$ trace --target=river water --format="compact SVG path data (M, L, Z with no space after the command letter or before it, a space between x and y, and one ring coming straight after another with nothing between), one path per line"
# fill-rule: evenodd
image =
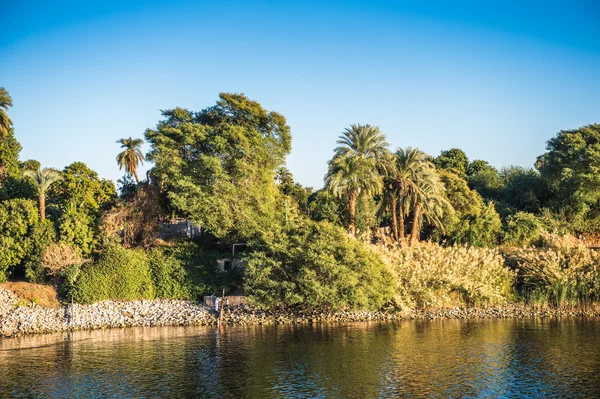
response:
M35 398L384 398L390 397L473 398L600 398L600 318L566 318L561 319L407 321L394 323L359 323L327 325L227 327L221 329L205 327L124 329L0 339L0 397Z

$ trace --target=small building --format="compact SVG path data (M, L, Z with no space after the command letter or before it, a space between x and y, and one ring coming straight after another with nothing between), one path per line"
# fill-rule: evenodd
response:
M217 264L220 271L225 272L231 271L234 270L243 270L245 266L245 261L241 259L229 258L225 258L217 260Z
M201 234L201 228L188 219L177 218L160 222L160 238L164 240L172 238L179 238L184 237L189 238L193 238Z

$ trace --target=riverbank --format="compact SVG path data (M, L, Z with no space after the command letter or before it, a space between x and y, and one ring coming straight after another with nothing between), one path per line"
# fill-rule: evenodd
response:
M89 305L70 304L56 308L46 308L35 303L20 301L11 291L0 289L0 336L9 337L32 334L111 328L164 326L188 326L217 325L219 315L206 306L182 300L144 300L124 302L118 301L104 301ZM246 305L239 305L226 310L223 315L223 324L230 325L278 324L293 324L374 321L453 319L557 317L582 316L600 316L600 308L596 307L565 309L539 308L518 304L483 308L464 308L413 310L397 312L374 311L333 312L265 311Z

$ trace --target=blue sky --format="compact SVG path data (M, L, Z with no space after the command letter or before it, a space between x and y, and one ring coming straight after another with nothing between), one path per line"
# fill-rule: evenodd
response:
M319 188L338 135L353 122L379 125L393 147L415 146L433 155L455 146L463 149L471 159L484 159L497 166L512 164L531 166L544 149L546 140L562 130L600 121L600 4L595 0L548 1L284 1L280 0L214 1L95 1L49 2L5 0L0 9L0 85L8 88L15 105L10 112L22 148L21 159L38 159L43 165L61 168L74 161L83 161L104 177L117 180L121 175L114 159L120 148L114 141L125 136L142 137L145 128L156 126L161 110L181 106L197 111L215 102L219 92L242 92L286 116L293 131L293 148L287 165L300 183Z

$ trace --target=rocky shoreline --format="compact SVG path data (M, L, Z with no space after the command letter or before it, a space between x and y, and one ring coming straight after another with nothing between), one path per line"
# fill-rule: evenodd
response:
M142 300L125 302L115 301L104 301L89 305L69 304L59 308L45 308L34 303L25 303L19 300L8 290L0 289L0 337L10 337L31 334L111 328L163 326L197 326L218 324L219 315L206 306L182 300ZM595 307L571 309L538 308L517 304L484 308L466 308L415 310L396 312L377 311L329 312L264 311L248 305L233 306L223 312L223 324L230 325L282 324L325 323L338 322L455 319L508 318L592 316L600 316L600 310Z

